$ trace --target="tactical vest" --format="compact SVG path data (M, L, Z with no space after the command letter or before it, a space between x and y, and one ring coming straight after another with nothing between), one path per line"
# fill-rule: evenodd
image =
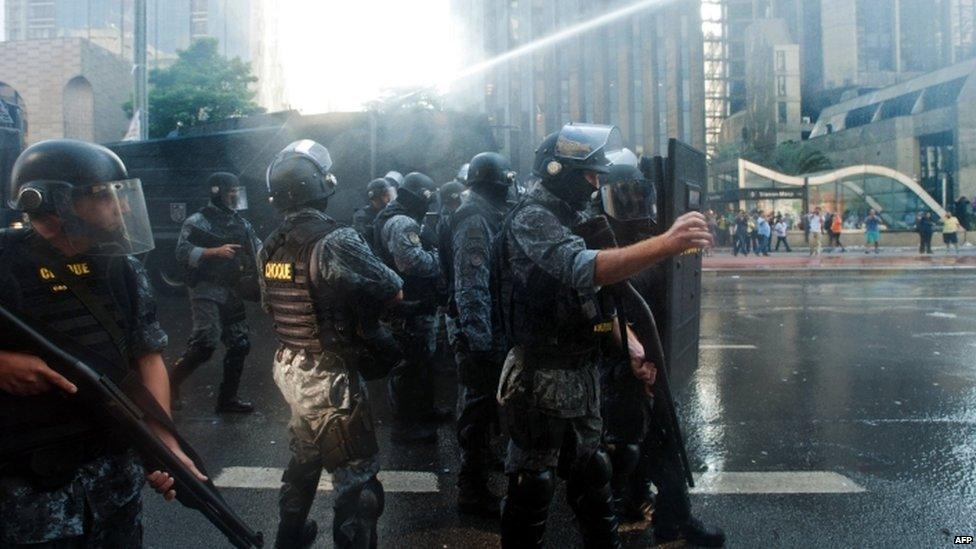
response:
M190 268L186 282L193 286L200 281L205 281L225 286L234 286L247 271L253 272L245 262L249 261L253 262L253 255L247 253L251 246L250 237L243 222L237 215L223 211L212 205L207 205L198 212L207 220L213 234L218 237L218 241L196 242L191 232L190 241L193 245L206 248L218 247L227 244L237 244L243 247L231 259L212 257L205 259L195 268Z
M262 250L262 275L264 282L264 304L272 316L276 335L281 344L295 350L305 350L310 353L320 353L326 350L341 354L348 349L355 331L355 321L348 304L324 284L313 289L311 277L311 257L317 243L341 226L324 214L308 211L286 221L269 235Z
M495 245L499 268L499 286L502 317L507 337L515 345L522 346L534 353L548 356L581 355L592 351L612 337L613 309L600 292L593 296L585 296L534 265L530 269L527 279L523 281L511 273L509 261L513 247L519 245L510 234L511 222L518 211L530 204L538 205L552 212L564 226L569 226L574 221L558 215L541 202L529 197L519 202L506 216Z
M450 293L448 304L452 314L456 316L456 305L454 301L454 285L455 279L453 267L455 251L453 245L454 237L461 223L474 216L481 216L488 226L489 232L489 250L492 251L492 243L501 229L502 221L495 212L487 210L483 202L472 200L468 200L451 215L446 238L441 239L439 253L445 266L444 273ZM496 269L490 269L492 279L496 273ZM484 258L490 262L494 261L494 257Z
M395 260L390 251L388 242L384 241L383 228L393 217L400 215L409 216L405 208L395 200L378 213L374 221L374 250L381 259L402 278L403 284L404 301L411 302L418 302L425 305L416 311L421 314L433 314L437 306L437 279L432 277L421 277L405 274L398 267Z
M58 268L53 267L47 253L41 253L48 245L33 230L7 231L0 238L0 281L15 281L1 292L6 304L104 358L119 368L101 372L119 384L130 371L131 358L129 354L127 338L135 318L134 307L128 294L135 290L128 281L123 258L80 257L61 260ZM91 413L74 401L63 398L55 391L42 395L26 397L14 396L0 392L0 446L12 436L10 447L46 447L48 453L64 452L63 456L78 456L78 440L94 441L102 436ZM121 329L123 340L117 341L55 273L59 268L85 285ZM18 342L2 339L3 349L18 350ZM71 470L72 460L65 457L59 465Z

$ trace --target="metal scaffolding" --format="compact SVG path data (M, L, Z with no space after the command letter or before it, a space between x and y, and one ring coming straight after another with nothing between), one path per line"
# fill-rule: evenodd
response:
M706 142L708 155L715 154L721 131L722 122L730 115L729 86L729 56L727 14L726 0L701 0L702 28L704 39L704 67Z

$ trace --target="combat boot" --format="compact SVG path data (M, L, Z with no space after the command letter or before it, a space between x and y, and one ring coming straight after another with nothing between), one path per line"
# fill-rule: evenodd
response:
M238 391L245 361L249 346L236 349L229 349L224 359L224 365L223 380L220 386L216 408L215 413L231 413L246 414L254 412L253 403L238 398Z
M277 533L274 545L275 549L306 549L312 546L317 536L318 530L317 523L313 520L307 520L297 536L280 528Z
M677 541L681 540L690 545L704 547L724 547L726 536L720 528L707 526L693 517L682 524L654 524L654 536L657 544Z

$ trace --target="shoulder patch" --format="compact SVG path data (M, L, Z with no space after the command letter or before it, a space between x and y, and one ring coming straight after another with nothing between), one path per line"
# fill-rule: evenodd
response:
M469 253L469 262L471 266L476 267L480 267L485 264L485 258L484 254L480 251L477 251Z
M407 237L411 244L418 246L421 244L421 240L419 234L411 231L407 235Z

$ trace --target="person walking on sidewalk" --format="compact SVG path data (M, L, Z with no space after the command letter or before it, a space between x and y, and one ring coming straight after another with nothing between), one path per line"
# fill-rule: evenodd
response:
M929 211L919 216L916 224L916 228L919 234L920 239L919 248L919 254L932 254L931 242L934 230L934 225Z
M744 211L740 211L735 220L733 255L736 256L741 252L748 257L749 247L748 238L749 240L748 222L747 217Z
M760 252L764 256L768 256L770 243L771 229L768 221L761 211L760 211L757 216L756 224L757 223L756 233L758 234L758 243L759 247L756 251L757 256Z
M960 223L957 217L953 216L952 213L947 212L943 224L943 240L946 246L946 253L949 255L951 246L955 248L955 252L958 254L959 250L958 245L958 238L957 234L960 229Z
M831 216L830 229L830 235L831 241L829 244L833 250L835 245L841 249L841 252L847 252L841 241L841 235L843 228L842 218L840 214L834 214Z
M865 254L871 253L869 249L873 243L875 255L879 253L880 231L880 219L875 210L871 208L864 222L866 243L865 248Z
M785 219L779 218L773 228L777 238L777 243L774 251L778 252L781 244L785 246L786 253L792 251L788 242L787 238L788 226Z
M809 255L821 255L822 249L822 244L821 237L823 230L823 219L819 206L807 217L807 226L809 230Z

